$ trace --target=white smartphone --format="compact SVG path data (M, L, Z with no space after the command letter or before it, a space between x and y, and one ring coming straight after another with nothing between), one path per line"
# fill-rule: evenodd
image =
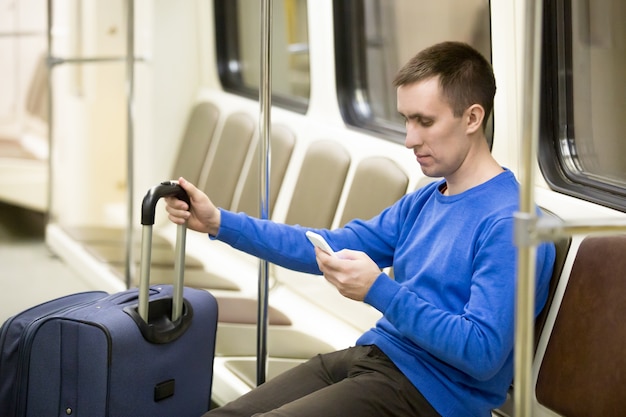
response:
M306 234L307 237L313 245L319 248L330 255L335 256L337 255L335 253L326 241L322 236L316 233L311 231L307 231Z

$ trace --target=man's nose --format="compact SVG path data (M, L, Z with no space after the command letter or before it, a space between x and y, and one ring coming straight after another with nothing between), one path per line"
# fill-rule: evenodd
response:
M411 149L422 144L422 140L421 135L416 128L412 128L411 126L407 126L405 140L405 147Z

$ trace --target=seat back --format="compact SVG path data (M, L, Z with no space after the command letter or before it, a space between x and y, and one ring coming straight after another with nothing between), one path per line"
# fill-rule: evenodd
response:
M545 325L547 318L563 269L568 252L571 245L571 237L564 237L554 241L556 253L552 274L550 279L548 296L545 304L541 311L535 320L535 335L534 339L535 345L535 352L538 346L540 337ZM550 216L558 218L555 214L543 208L541 208L544 215Z
M583 240L577 252L540 369L535 393L540 404L566 417L611 416L623 415L626 408L626 397L623 390L626 384L626 331L624 320L626 313L626 235L609 237L588 237Z
M340 221L340 227L353 219L362 219L366 220L378 214L385 208L393 204L406 193L409 179L403 169L394 161L389 158L380 156L374 156L362 160L357 167L344 208Z
M172 172L172 179L176 179L181 176L193 183L197 184L205 162L208 151L213 139L215 128L218 122L219 116L219 109L215 104L207 102L201 102L196 104L189 115L184 135L182 139Z
M329 140L319 140L312 143L307 150L300 171L285 220L286 224L298 224L304 226L316 228L330 228L334 219L338 204L345 182L350 162L350 154L337 141Z
M25 103L26 113L36 118L47 124L48 122L48 93L49 95L48 79L47 54L44 53L39 57L35 67L27 93Z
M295 135L288 127L281 125L272 126L271 137L270 187L269 206L270 210L269 215L270 218L292 154L295 144ZM258 155L259 151L259 145L257 145L256 151L244 183L242 191L234 209L237 211L244 212L252 216L260 216L259 198L260 170L260 163Z
M230 209L239 179L256 130L255 120L248 113L233 113L225 120L223 128L217 139L216 148L208 168L202 175L205 178L200 178L199 186L211 199L215 205L226 209Z

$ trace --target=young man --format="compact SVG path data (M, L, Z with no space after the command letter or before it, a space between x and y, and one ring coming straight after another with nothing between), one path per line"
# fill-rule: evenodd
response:
M191 210L180 200L168 199L166 208L173 223L188 221L188 226L254 255L283 266L310 273L320 273L345 296L372 305L384 316L356 341L356 346L342 351L319 356L271 380L233 402L207 414L213 416L295 416L299 417L360 416L490 416L490 410L502 404L513 377L513 365L516 252L513 242L514 212L518 210L518 183L510 171L500 166L492 156L484 132L496 89L492 67L476 50L463 43L445 42L421 51L399 71L393 83L397 88L397 106L406 123L406 147L412 150L425 176L444 178L404 197L369 221L356 220L337 230L316 230L335 248L343 248L335 258L312 246L305 236L306 228L265 221L216 208L205 194L181 178L180 185L190 194ZM542 244L537 251L537 311L545 304L555 253L553 244ZM393 264L395 280L380 271Z

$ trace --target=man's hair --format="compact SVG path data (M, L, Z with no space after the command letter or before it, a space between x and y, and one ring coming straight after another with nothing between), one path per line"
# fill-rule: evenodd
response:
M411 84L438 76L443 95L451 107L455 117L460 117L467 108L474 104L480 104L486 112L483 121L483 129L492 110L496 87L492 66L478 51L466 43L458 42L441 42L423 50L416 55L399 70L393 82L395 87Z

